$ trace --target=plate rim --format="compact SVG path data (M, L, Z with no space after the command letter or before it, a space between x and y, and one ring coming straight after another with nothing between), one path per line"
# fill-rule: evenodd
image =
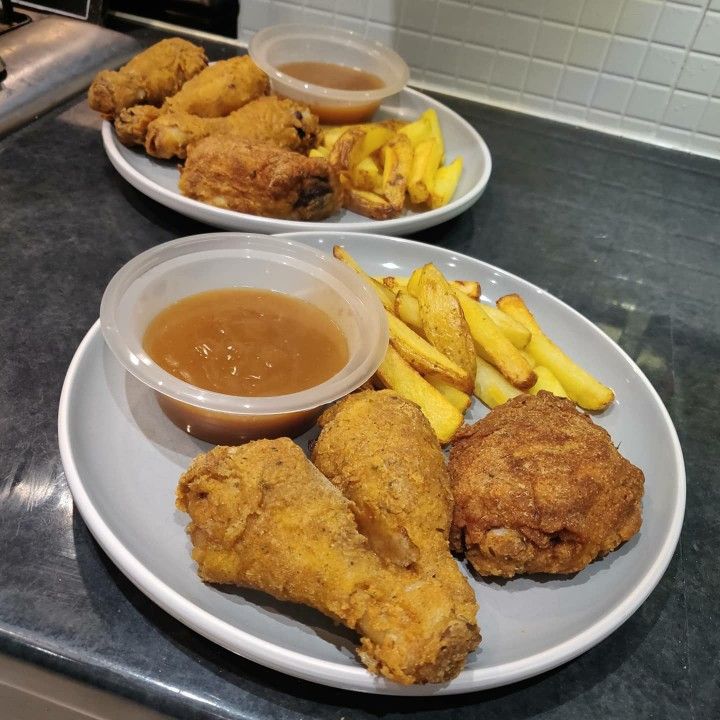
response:
M432 227L453 218L473 205L486 189L492 172L492 158L488 147L480 133L462 116L441 102L413 88L405 87L399 94L406 93L452 115L473 136L485 164L478 182L463 195L443 207L387 220L377 220L367 219L356 223L342 222L286 220L253 215L216 207L169 190L140 172L122 156L120 144L109 120L102 120L101 134L104 150L115 170L139 192L180 214L223 228L233 228L229 231L264 232L271 234L309 230L326 230L346 232L413 232ZM243 228L232 226L240 218L247 223ZM210 221L204 217L209 212L214 218ZM194 212L188 213L185 208L189 208Z
M117 567L154 602L174 617L203 636L235 653L269 668L312 682L360 692L408 696L455 695L507 685L535 676L577 657L609 636L637 610L659 583L673 556L683 524L686 498L686 475L683 455L677 432L667 409L655 389L642 371L624 350L586 317L560 299L517 275L466 254L416 241L375 234L326 230L330 234L404 244L463 258L479 265L485 271L498 272L552 299L597 333L619 353L650 393L669 433L675 462L676 500L665 539L647 572L625 596L598 621L559 644L526 657L489 668L474 668L449 683L437 685L402 686L371 675L362 665L348 666L281 648L241 629L199 607L160 579L143 565L111 530L90 499L75 463L69 431L70 401L80 368L94 341L103 343L98 319L87 332L74 354L63 383L58 412L58 437L62 462L73 499L92 534ZM286 235L317 235L316 230L300 233L282 233ZM228 641L229 637L243 641L242 646Z

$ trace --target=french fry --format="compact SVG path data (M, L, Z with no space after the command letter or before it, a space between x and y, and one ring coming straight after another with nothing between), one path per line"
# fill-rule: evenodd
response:
M522 324L531 331L532 336L527 349L540 365L549 369L561 384L570 399L584 409L597 411L606 409L614 400L614 392L600 382L589 373L574 362L547 337L521 298L515 294L501 297L497 302L498 307Z
M444 444L450 441L463 422L463 414L415 370L411 367L393 347L389 345L384 359L376 372L376 376L382 385L394 390L403 397L417 404L430 423L440 442Z
M481 287L479 282L467 280L453 280L449 283L470 297L477 300L480 296L481 292Z
M390 312L386 311L390 338L390 342L400 354L414 369L423 374L434 373L442 377L449 383L461 387L467 387L469 378L467 372Z
M379 220L390 219L397 216L398 212L386 199L373 192L349 187L346 193L346 207L350 210L364 216Z
M365 281L377 294L386 310L390 312L394 312L394 302L395 298L393 293L381 283L375 280L366 273L352 256L341 246L335 245L333 248L333 256L348 266L361 276Z
M450 285L442 274L432 263L428 263L423 268L419 283L418 298L420 316L425 336L435 347L466 371L469 382L459 385L460 389L471 392L475 375L476 355L472 336L461 307Z
M358 189L376 192L382 190L383 182L383 176L372 157L368 156L359 162L355 167L351 169L351 178L353 186Z
M470 395L460 390L456 387L448 383L440 376L433 374L428 374L424 378L434 387L452 404L462 413L465 413L469 407L472 399Z
M455 192L462 172L463 164L463 157L457 157L453 162L448 165L440 167L436 171L430 192L430 207L434 209L448 204Z
M430 133L432 138L435 139L439 147L439 156L438 165L442 162L444 155L444 140L436 111L430 107L420 116L427 121L430 127Z
M406 136L398 133L388 143L383 146L383 160L382 193L398 214L404 207L408 181L413 161L413 151L411 143Z
M512 385L520 389L528 389L534 385L537 379L532 369L526 360L488 315L480 303L469 298L464 294L453 288L454 293L461 307L470 330L471 335L478 349L478 354L491 362Z
M329 151L326 147L321 146L312 149L308 152L309 157L322 158L327 158L329 155Z
M561 384L552 372L547 368L539 365L534 368L537 376L537 382L528 392L533 395L537 395L542 390L547 391L559 397L567 397L567 394Z
M330 164L337 173L351 173L352 169L387 142L393 135L394 131L384 125L376 124L365 126L354 126L342 133L333 146L328 159Z
M481 401L491 409L522 393L518 389L513 386L489 363L478 356L476 374L474 388L473 392Z
M398 133L407 137L410 142L412 147L415 148L421 142L431 137L432 129L427 118L422 115L419 119L406 125L398 131Z
M408 280L407 287L408 292L413 296L417 298L419 290L421 276L424 268L420 267L414 270L411 274Z
M395 303L394 307L395 313L399 318L414 330L419 333L423 333L422 322L420 315L419 303L416 298L411 295L405 290L401 288L395 296Z
M429 198L432 183L441 159L442 151L440 143L432 137L419 143L414 152L412 167L408 181L408 193L412 202L418 204L425 202Z
M519 351L521 354L527 361L531 368L535 369L537 366L537 362L533 356L528 352L524 349Z
M482 307L499 328L504 335L519 349L525 348L530 341L531 333L526 327L495 306L483 303Z

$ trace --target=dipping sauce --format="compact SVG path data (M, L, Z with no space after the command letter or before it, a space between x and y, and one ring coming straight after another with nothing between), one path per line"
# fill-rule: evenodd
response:
M379 89L385 86L384 81L375 74L338 64L321 62L303 62L288 63L278 66L279 71L299 80L324 87L341 90L362 91Z
M264 290L240 288L226 288L199 293L182 299L164 309L149 323L143 338L143 348L157 364L176 377L197 387L230 395L264 397L298 392L318 385L339 372L349 360L347 341L340 329L327 314L312 304L288 295Z
M287 63L277 66L280 71L298 80L331 89L355 91L364 91L380 89L385 86L384 80L375 74L338 64L321 62L303 61ZM319 117L321 122L329 124L351 124L370 118L380 104L379 100L357 104L337 102L332 104L308 103L310 110Z

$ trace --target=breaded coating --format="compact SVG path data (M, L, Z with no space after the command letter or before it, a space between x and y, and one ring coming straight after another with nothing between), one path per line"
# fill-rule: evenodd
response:
M252 60L248 55L219 61L208 67L183 85L177 93L167 99L163 107L163 112L184 112L203 117L213 118L222 117L238 109L247 103L269 92L269 81L267 76Z
M211 134L231 134L248 141L265 143L277 147L305 153L316 145L318 132L318 119L307 107L291 100L270 96L256 99L223 118L204 118L184 112L166 112L150 123L146 133L145 147L148 154L155 157L167 159L174 157L185 158L187 145Z
M114 121L114 127L118 138L121 143L127 146L144 145L148 127L152 121L156 120L162 113L162 109L151 105L137 105L121 110Z
M641 504L644 482L643 472L620 455L607 432L593 423L588 415L578 412L572 402L543 391L536 396L521 395L495 408L483 419L459 432L450 454L449 466L455 498L453 541L459 551L463 546L466 556L479 575L508 577L526 573L566 574L578 572L595 559L613 550L637 533L641 525Z
M473 591L450 553L449 540L453 503L444 457L434 432L420 409L391 390L375 391L369 390L351 394L323 413L318 423L322 430L312 450L312 460L324 475L353 503L359 528L379 555L391 563L414 570L420 576L437 577L452 596L455 616L464 624L468 646L475 648L481 639L476 624L477 604Z
M470 648L465 623L456 618L451 597L440 581L386 564L369 548L367 541L358 531L349 501L307 460L300 449L287 438L255 441L239 447L218 447L197 457L180 480L177 490L177 507L190 515L189 532L200 577L207 582L236 585L264 591L279 599L306 604L357 631L362 637L357 653L370 671L403 684L447 681L458 673Z
M326 218L339 208L340 198L337 181L327 161L323 158L309 158L300 154L265 144L251 143L233 135L217 135L213 134L188 146L186 163L181 169L179 189L186 196L218 207L262 216L298 220L318 220Z
M158 42L137 55L117 71L105 70L98 73L89 89L88 100L91 108L101 113L108 119L112 119L125 108L140 104L161 105L166 98L177 93L184 83L202 71L208 65L204 49L180 38L170 38Z

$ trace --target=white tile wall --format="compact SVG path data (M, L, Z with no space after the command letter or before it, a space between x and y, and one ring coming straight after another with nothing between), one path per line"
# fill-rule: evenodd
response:
M720 158L720 0L242 0L238 36L247 41L257 29L279 22L303 22L347 27L396 48L411 66L411 82L416 86L462 96L516 110L697 153Z

